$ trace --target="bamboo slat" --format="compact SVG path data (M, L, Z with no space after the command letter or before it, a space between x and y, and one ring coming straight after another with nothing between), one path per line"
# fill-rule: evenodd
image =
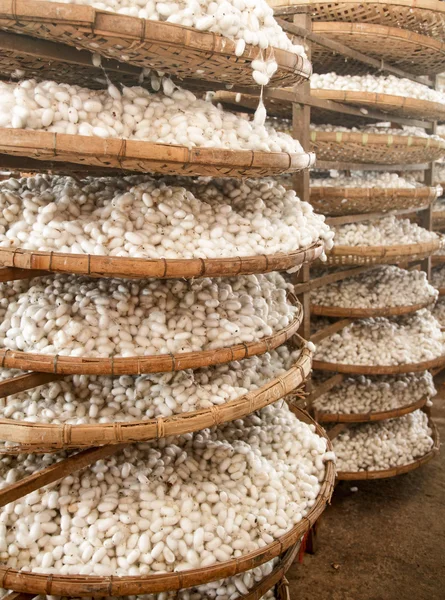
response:
M440 440L437 428L434 422L429 417L429 426L432 430L432 436L434 444L431 450L423 456L408 464L383 470L351 472L347 472L337 471L337 480L371 480L394 477L414 470L422 466L427 463L439 454L440 446Z
M445 119L445 106L440 103L427 100L389 94L364 91L322 89L312 89L311 93L314 97L325 100L330 100L367 108L373 110L378 110L388 114L388 118L393 116L434 120L441 120Z
M19 446L4 447L4 453L49 452L56 450L125 443L144 441L162 437L175 436L204 429L242 418L277 401L302 385L311 372L312 354L308 348L304 346L304 340L300 340L302 348L301 355L293 366L284 373L257 389L224 404L207 409L198 410L166 417L126 422L119 422L73 425L18 421L10 419L0 419L0 440L14 443ZM11 389L14 380L9 380ZM52 377L44 374L32 374ZM2 381L0 387L0 398L1 392Z
M316 211L329 216L351 215L376 212L386 212L416 208L420 210L427 207L438 197L439 189L435 187L401 188L357 188L322 186L312 185L310 201Z
M342 318L360 318L397 316L412 313L427 307L434 303L436 299L432 298L429 301L410 306L379 307L371 308L350 308L316 305L311 304L311 314L319 316Z
M323 251L323 245L318 242L306 248L287 254L265 255L211 259L198 258L194 259L155 259L133 258L98 255L61 253L57 252L33 251L20 248L0 248L0 267L12 267L11 279L18 279L18 270L23 269L24 279L28 269L29 279L43 272L66 273L96 277L141 278L153 277L162 279L175 278L225 277L288 270L316 260ZM2 278L0 268L0 280L6 282L7 278Z
M303 317L302 306L294 296L290 295L290 300L297 308L297 312L293 321L285 328L269 336L254 342L245 343L219 349L180 353L176 354L164 354L147 356L99 358L78 357L32 353L0 349L0 364L2 368L15 368L27 371L34 371L61 375L74 374L99 375L111 375L115 376L151 373L171 372L221 364L262 354L284 344L299 330Z
M269 83L275 87L298 85L308 79L311 73L311 63L299 55L276 48L262 49L258 46L247 45L241 56L236 56L236 42L220 35L170 23L143 19L96 9L91 6L46 2L39 0L0 0L0 29L60 43L60 56L64 55L66 45L84 49L112 60L118 60L135 66L174 74L179 79L200 79L207 82L216 81L228 85L257 86L252 76L252 62L256 59L273 57L278 64L278 69Z
M435 253L440 247L440 240L431 240L433 241L415 244L411 244L387 246L348 246L336 245L329 251L326 264L330 266L353 265L392 264L410 260L408 261L423 259Z
M261 177L277 175L288 172L295 172L309 167L314 163L315 155L305 153L293 154L282 152L267 152L210 148L194 148L141 141L73 135L31 130L0 128L0 153L51 162L53 168L59 163L63 171L65 163L82 165L88 167L95 167L142 172L151 172L184 176Z
M372 133L313 130L311 132L312 148L320 161L340 161L360 163L377 163L398 164L423 163L437 160L445 155L445 140L412 136L395 135L384 133Z
M323 361L313 360L313 369L318 370L331 371L348 374L367 375L393 375L425 371L445 364L445 356L423 362L399 365L354 365L339 363L334 363Z
M425 406L428 398L422 398L422 399L397 409L393 409L384 411L377 411L365 413L330 413L316 409L314 411L314 419L321 423L364 423L373 422L401 417Z
M64 576L56 574L35 573L16 570L5 565L0 567L0 584L3 588L26 593L71 596L108 596L133 595L182 589L206 583L247 571L282 554L292 546L296 544L313 525L325 508L331 497L335 478L335 463L327 460L324 480L316 500L309 512L295 527L272 543L238 558L203 568L143 576L107 577L72 575ZM24 488L22 481L0 490L0 507L30 492L29 485ZM297 417L307 423L314 425L316 433L326 439L328 444L328 449L332 451L332 446L324 430L305 412L291 405L291 409ZM75 456L58 463L57 478L46 477L44 485L48 485L48 479L54 482L68 475L73 469L64 469L64 464ZM106 446L99 449L92 449L97 452L115 452L118 446ZM38 489L38 474L35 474L32 489ZM84 455L92 450L79 453ZM20 493L20 485L24 493ZM75 471L80 467L76 464Z
M328 39L345 45L355 51L403 70L413 75L438 74L445 70L445 45L442 41L400 28L364 23L326 22L313 22L313 33L323 35ZM376 73L377 69L365 64L361 61L349 58L346 62L343 55L334 53L321 45L313 44L312 49L312 60L314 71L318 73L324 73L334 71L338 74L365 74L371 72Z
M303 0L268 0L269 5L273 7L276 15L292 19L293 14L302 7L310 7L313 21L339 21L377 24L398 27L440 39L445 40L445 8L442 2L438 0L389 0L341 0L337 1Z

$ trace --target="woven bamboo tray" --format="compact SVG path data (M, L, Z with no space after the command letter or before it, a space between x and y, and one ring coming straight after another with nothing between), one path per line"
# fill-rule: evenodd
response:
M438 102L381 93L360 91L318 89L313 89L310 94L319 99L336 101L383 112L391 116L436 120L441 120L445 119L445 106Z
M445 39L445 8L442 2L435 0L377 0L354 0L326 1L322 2L315 0L268 0L269 5L275 9L275 13L285 18L291 18L297 7L310 6L313 21L338 21L368 23L398 27L440 39Z
M326 464L325 478L321 485L321 489L315 503L308 514L290 531L272 543L238 558L204 568L145 576L106 577L73 575L72 576L50 575L20 571L0 565L0 583L4 588L26 593L71 596L108 596L133 595L182 589L206 583L247 571L284 553L287 549L296 544L313 525L325 508L331 497L335 478L335 464L329 460ZM32 491L59 480L73 472L122 449L126 445L116 445L86 450L59 462L36 474L8 486L0 490L0 507L23 497ZM328 449L332 451L332 445L323 429L306 413L291 405L291 409L299 419L314 426L317 434L328 440Z
M59 374L111 375L115 376L151 373L172 372L215 365L243 359L251 356L263 354L285 343L299 330L303 317L303 311L301 305L294 295L289 294L289 301L297 307L297 312L293 321L285 328L270 336L254 342L240 344L215 350L206 350L199 352L189 352L174 354L163 354L146 356L98 358L78 357L23 352L0 349L0 364L2 368L15 368L23 370Z
M359 214L375 212L385 212L415 208L420 209L428 206L437 198L438 192L437 187L399 188L356 188L321 186L310 186L310 202L316 211L329 216L341 216L351 214Z
M313 360L313 369L318 370L331 371L341 373L361 375L393 375L425 371L436 367L445 365L445 355L438 358L418 363L398 365L374 365L370 366L366 365L354 365L339 363L333 363L316 360Z
M393 264L403 261L422 259L434 254L440 247L440 240L413 244L386 246L345 246L339 245L335 246L329 251L326 264L330 266L349 265Z
M316 152L318 160L331 161L340 161L358 163L368 163L407 164L428 162L437 160L445 155L445 140L410 136L393 135L384 133L371 133L310 130L312 151Z
M317 305L311 304L310 310L312 315L320 316L342 318L360 318L383 317L398 316L418 311L429 306L435 302L433 298L429 301L409 306L380 307L372 308L350 308L327 306Z
M392 66L397 67L413 75L432 75L442 73L445 69L445 44L439 40L400 28L363 23L323 22L314 22L313 27L313 32L345 45L372 58L383 61ZM348 74L353 75L379 71L358 60L344 57L314 43L312 47L312 61L315 72L322 73L334 71L338 74Z
M431 450L423 456L411 463L389 469L372 471L347 472L337 471L337 480L370 480L394 477L394 476L401 475L414 470L422 466L427 463L440 453L440 440L437 428L434 422L429 417L429 426L432 430L432 436L434 444Z
M97 277L143 278L152 277L165 279L170 278L188 278L237 276L244 274L255 274L292 269L319 258L323 250L322 243L316 243L309 247L289 254L262 255L247 257L236 257L220 259L152 259L117 257L37 251L33 251L22 249L0 248L0 266L29 270L37 270L58 273L67 273Z
M429 398L423 398L420 400L400 408L377 412L359 413L355 414L351 413L329 413L318 410L314 410L314 419L321 423L366 423L395 418L403 416L423 407Z
M46 2L39 0L0 0L0 29L60 43L60 56L64 54L66 45L88 50L110 59L122 61L136 66L174 74L177 79L199 79L209 82L216 81L228 85L257 86L252 76L251 64L255 59L273 57L279 65L269 84L275 87L292 86L307 80L311 73L311 66L308 60L293 53L275 48L262 49L258 46L247 46L240 57L235 54L236 42L220 35L170 23L137 18L96 9L91 6ZM205 87L209 89L208 82Z
M18 444L19 448L6 448L5 453L37 452L115 444L137 442L184 434L211 427L242 418L251 413L277 401L302 385L311 372L312 354L308 348L304 346L304 341L299 337L299 343L302 353L294 365L284 373L257 389L222 405L167 417L160 417L148 420L136 420L129 422L120 422L72 425L21 422L10 419L0 419L0 440ZM3 384L13 388L15 378L0 382L0 389ZM44 374L46 381L48 377Z
M440 210L438 211L433 211L433 227L439 228L443 228L445 225L445 210Z
M140 141L115 139L106 139L76 135L58 134L44 131L24 130L0 128L0 153L58 163L71 163L93 167L120 169L145 173L150 172L186 176L256 177L271 176L304 169L312 165L315 159L314 155L305 153L295 154L280 152L262 152L243 150L239 151L213 148L193 148Z

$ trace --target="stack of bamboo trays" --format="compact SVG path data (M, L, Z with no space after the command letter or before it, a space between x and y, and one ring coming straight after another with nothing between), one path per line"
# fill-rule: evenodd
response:
M25 77L48 78L97 88L104 84L104 70L126 85L138 83L142 67L167 72L183 86L195 90L253 84L251 63L263 54L258 47L247 46L241 57L236 54L234 42L215 34L174 25L108 13L91 7L31 0L0 1L0 61L6 74L21 70ZM182 434L239 419L282 398L303 384L311 369L312 353L297 333L303 317L300 305L293 322L286 328L265 339L212 351L125 358L95 359L6 351L1 352L2 367L18 368L28 372L0 382L0 394L2 398L49 383L68 374L119 376L125 374L161 373L226 363L264 353L290 341L302 349L297 363L284 374L255 391L221 406L165 418L131 422L87 425L63 425L21 422L8 419L0 420L0 438L16 445L2 450L7 453L46 453L67 450L76 452L34 475L4 486L0 492L0 507L23 498L28 494L120 451L131 443ZM310 165L310 155L186 148L153 143L64 135L37 131L1 129L0 164L18 171L68 173L77 176L99 176L151 171L157 174L216 177L260 177L295 172ZM186 571L127 577L74 576L20 571L0 564L1 587L31 598L37 594L68 596L113 596L173 592L243 573L276 557L280 558L272 572L240 599L257 600L275 586L278 600L289 600L288 586L283 577L297 554L301 541L330 500L335 476L334 461L328 461L320 492L308 515L285 535L250 554L203 568ZM20 248L2 249L0 279L4 282L54 273L68 273L103 278L172 278L223 277L300 268L318 258L323 250L320 242L293 254L221 259L168 259L152 260L28 251ZM293 86L309 79L312 67L307 60L288 52L271 49L279 68L270 82L275 86ZM291 405L293 412L329 442L323 429L305 412ZM90 50L101 56L101 68L96 67ZM115 61L117 51L126 53L126 62Z

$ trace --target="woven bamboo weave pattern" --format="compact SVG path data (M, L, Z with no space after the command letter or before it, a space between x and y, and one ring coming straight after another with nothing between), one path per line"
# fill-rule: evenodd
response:
M324 480L316 500L310 511L295 527L272 543L238 558L215 564L209 567L184 571L140 576L115 577L46 575L42 573L31 573L0 566L0 582L7 589L26 593L77 596L90 596L129 595L147 593L155 593L186 588L242 573L281 555L292 546L299 542L324 510L332 495L335 478L335 464L327 460ZM77 463L77 455L82 467L112 454L123 446L105 446L98 449L92 449L84 451L23 480L0 490L0 506L20 497L51 482L57 481L80 468ZM291 410L300 420L314 425L316 433L328 441L328 450L332 450L332 446L323 428L319 425L306 413L297 407L291 406Z
M274 56L279 68L271 80L271 85L278 87L295 85L308 79L311 73L311 64L301 56L275 48L269 48L264 51L260 47L247 46L241 57L235 55L235 41L210 32L204 32L170 23L149 20L101 11L87 5L61 4L36 0L0 0L0 29L85 49L110 59L122 61L135 66L174 74L179 80L189 78L220 82L233 85L256 86L252 76L251 62L257 58Z
M413 75L438 74L445 70L445 44L441 41L406 30L378 25L358 23L326 22L314 22L313 27L314 33L322 35L378 60L382 60ZM345 74L354 75L377 71L359 61L345 57L313 43L312 50L312 60L315 72L322 73L334 71L338 74Z

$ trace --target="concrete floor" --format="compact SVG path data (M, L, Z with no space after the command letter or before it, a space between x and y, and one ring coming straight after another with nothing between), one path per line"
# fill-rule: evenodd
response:
M332 504L322 516L317 539L318 548L315 555L305 555L302 564L295 563L288 573L292 600L445 600L445 445L440 455L428 464L413 472L391 479L366 482L341 482L335 490ZM442 398L435 400L433 415L443 442L445 439L445 393ZM353 486L359 487L357 492L350 491Z

